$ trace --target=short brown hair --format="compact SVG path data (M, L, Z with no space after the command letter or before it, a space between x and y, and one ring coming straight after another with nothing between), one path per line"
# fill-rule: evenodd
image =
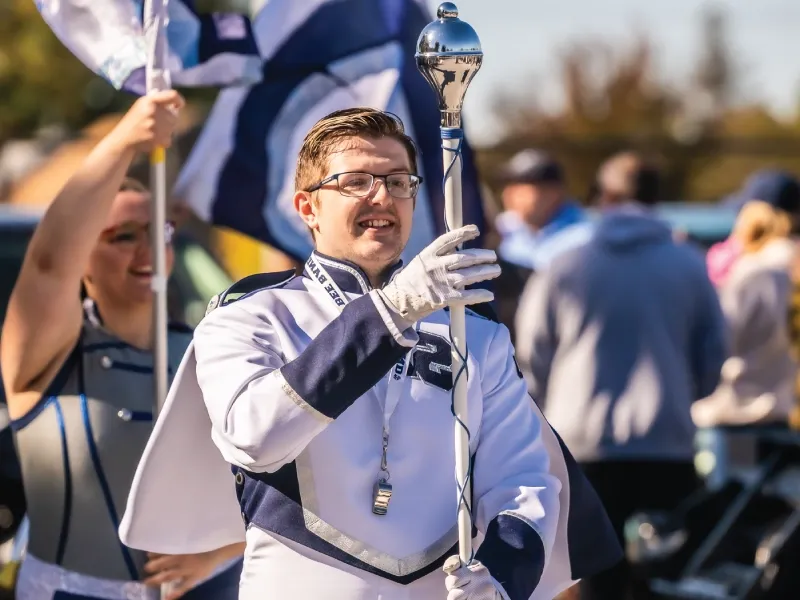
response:
M323 179L327 169L329 156L338 143L347 138L358 137L380 138L387 137L397 140L404 146L408 154L412 173L416 174L417 150L413 140L406 134L402 121L391 113L369 108L359 107L336 111L322 118L313 126L304 139L298 157L295 178L295 191L304 191L313 186Z
M657 166L637 153L626 151L614 155L601 166L598 178L598 185L601 192L613 195L626 200L634 200L646 205L654 204L659 200L661 178Z

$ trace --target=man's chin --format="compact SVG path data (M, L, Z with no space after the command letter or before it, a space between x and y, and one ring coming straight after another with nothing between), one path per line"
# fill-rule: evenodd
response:
M403 246L396 240L387 241L379 240L365 240L361 239L354 247L355 252L364 266L373 266L379 264L382 266L389 266L398 260L402 252Z

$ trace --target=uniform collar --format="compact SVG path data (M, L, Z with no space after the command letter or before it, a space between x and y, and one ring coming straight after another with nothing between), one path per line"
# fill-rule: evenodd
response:
M342 291L348 293L367 294L372 288L369 279L365 272L356 264L346 260L330 257L315 250L312 254L313 259L323 267L331 278ZM303 275L316 280L316 274L312 272L312 261L308 260L305 265ZM403 265L402 259L397 261L391 268L387 282L392 278Z

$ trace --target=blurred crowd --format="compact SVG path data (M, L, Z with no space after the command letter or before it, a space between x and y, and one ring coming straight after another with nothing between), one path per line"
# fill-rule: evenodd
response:
M675 512L697 493L709 493L714 477L724 479L725 435L742 427L755 432L789 429L797 397L797 236L800 225L800 183L790 174L776 170L754 172L738 192L719 204L738 213L729 238L706 249L673 230L653 210L661 200L658 166L632 151L611 156L598 171L590 208L569 197L565 173L557 161L544 153L526 149L506 165L502 198L504 210L496 219L504 277L498 286L498 314L514 334L518 362L534 398L601 496L621 542L626 545L626 522L646 511ZM580 584L581 598L614 600L651 597L638 588L628 562ZM699 461L698 439L711 439L711 463Z

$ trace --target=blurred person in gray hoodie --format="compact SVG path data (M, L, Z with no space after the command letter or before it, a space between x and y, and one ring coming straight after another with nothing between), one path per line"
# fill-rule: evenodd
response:
M587 475L603 501L621 542L625 521L637 510L671 510L700 485L693 464L694 426L691 415L691 403L710 394L717 386L725 356L724 321L717 294L707 275L703 257L692 246L676 242L669 227L654 216L650 207L658 201L659 171L632 152L612 156L598 171L600 218L591 241L560 256L527 283L516 318L516 352L532 394ZM628 564L624 563L581 583L581 600L625 600L633 595Z

